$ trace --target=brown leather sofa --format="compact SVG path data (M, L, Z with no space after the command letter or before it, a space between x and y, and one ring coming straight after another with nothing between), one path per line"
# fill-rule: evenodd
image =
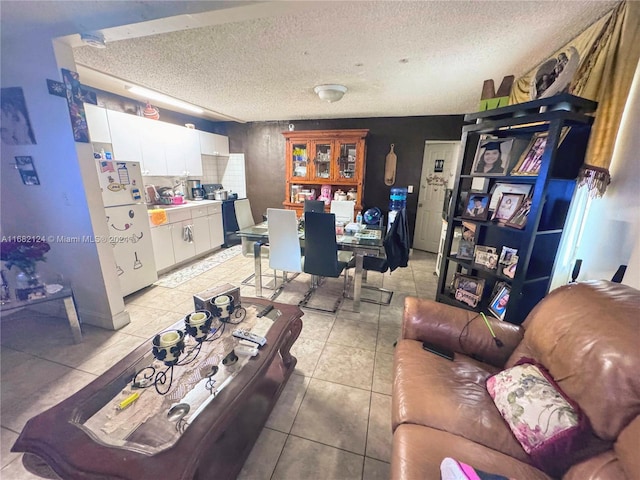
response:
M469 311L428 300L409 297L405 300L402 333L394 354L394 378L392 404L393 447L391 463L391 479L440 480L439 466L444 457L452 457L481 470L520 480L532 480L552 478L535 467L500 415L485 387L486 378L496 372L512 366L523 357L532 358L547 368L562 390L577 403L589 419L594 433L589 439L591 450L580 458L566 459L569 466L561 478L565 480L637 480L640 474L640 291L615 283L600 281L568 285L555 290L545 297L529 315L521 327L488 317L496 336L504 345L498 348L481 317ZM456 351L453 362L422 349L422 340L437 344Z

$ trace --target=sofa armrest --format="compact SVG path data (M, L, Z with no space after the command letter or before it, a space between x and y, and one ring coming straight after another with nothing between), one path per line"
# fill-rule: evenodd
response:
M490 316L486 316L496 336L503 345L498 347L481 316L477 313L464 309L429 300L406 296L401 334L402 338L423 341L428 341L467 355L498 367L503 367L510 355L523 338L524 330L519 326L498 320Z

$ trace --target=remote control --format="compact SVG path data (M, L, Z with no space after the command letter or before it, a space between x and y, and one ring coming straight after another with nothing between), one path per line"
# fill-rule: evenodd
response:
M249 331L237 329L232 332L232 334L234 337L250 341L262 346L266 344L266 338L260 336L252 333Z
M252 357L256 356L258 353L258 348L257 348L254 343L254 347L250 347L239 345L234 348L234 352L238 355L248 355Z

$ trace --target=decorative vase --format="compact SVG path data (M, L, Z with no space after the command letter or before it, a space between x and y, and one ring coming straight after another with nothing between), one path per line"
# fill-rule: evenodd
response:
M40 282L40 278L36 271L28 271L20 270L16 276L16 297L20 300L28 300L31 294L44 294L44 288Z

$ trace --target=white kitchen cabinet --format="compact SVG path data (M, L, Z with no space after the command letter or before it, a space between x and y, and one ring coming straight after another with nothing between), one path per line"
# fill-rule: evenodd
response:
M209 231L211 248L217 248L224 244L224 233L223 226L222 213L220 212L207 217L209 224Z
M198 131L197 130L180 127L183 131L184 139L184 144L182 147L182 151L184 160L185 170L188 176L202 176L203 174L202 159L199 147Z
M192 257L195 256L195 245L193 241L189 242L185 237L185 228L192 225L191 220L171 224L173 227L171 231L172 237L173 249L176 263L179 263Z
M174 254L172 234L173 224L163 224L165 225L155 226L151 228L151 236L156 266L156 270L159 271L174 265L176 262Z
M198 147L198 139L196 130L165 123L162 128L167 169L167 175L180 176L186 175L193 176L202 176L202 166L200 153Z
M106 109L90 104L85 103L84 106L87 124L91 141L94 143L112 143Z
M160 176L167 176L167 168L163 137L163 123L156 121L139 117L140 119L140 133L139 137L141 146L142 158L142 171L143 175Z
M193 230L193 235L195 250L195 254L197 255L207 251L211 249L209 225L208 217L202 217L195 218L192 220Z
M205 155L224 156L229 156L229 140L227 136L220 135L207 132L199 131L200 149L200 153Z
M139 122L140 117L133 115L115 111L107 110L107 115L113 151L114 160L121 161L133 161L142 162L142 154L140 141Z

